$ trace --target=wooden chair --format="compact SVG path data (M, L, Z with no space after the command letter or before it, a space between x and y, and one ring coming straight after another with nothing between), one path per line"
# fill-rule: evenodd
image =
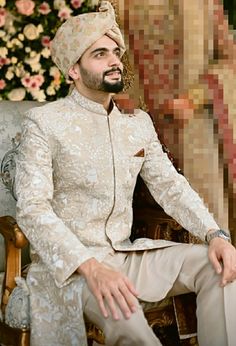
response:
M158 336L164 345L168 346L187 345L197 345L196 337L189 338L184 341L180 341L177 332L177 323L176 316L178 319L179 330L190 335L196 332L195 297L192 293L182 296L166 299L160 304L144 308L145 314L149 324ZM152 199L141 179L138 179L134 199L134 220L132 232L132 240L139 237L160 238L184 242L189 242L189 235L181 226L168 216L164 212ZM21 252L28 242L18 226L14 218L9 216L0 217L0 233L4 236L6 252L6 268L2 294L1 308L3 315L11 293L16 285L15 280L15 276L21 276ZM26 328L19 329L10 327L5 323L3 319L0 323L0 345L30 346L30 330ZM88 344L91 345L95 341L103 345L105 344L105 337L102 331L88 321L86 321Z

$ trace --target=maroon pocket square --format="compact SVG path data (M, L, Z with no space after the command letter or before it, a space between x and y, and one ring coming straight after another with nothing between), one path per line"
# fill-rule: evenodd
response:
M134 156L135 157L144 157L145 155L145 151L143 147L142 149L137 152Z

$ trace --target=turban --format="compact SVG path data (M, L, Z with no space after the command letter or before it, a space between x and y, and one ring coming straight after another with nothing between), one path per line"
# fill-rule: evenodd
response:
M93 12L79 15L74 17L70 17L65 23L61 25L50 45L52 59L65 76L67 79L69 69L74 65L88 48L100 38L104 35L106 35L115 41L121 50L121 56L125 51L125 44L120 30L116 21L114 9L109 1L102 1L98 12Z

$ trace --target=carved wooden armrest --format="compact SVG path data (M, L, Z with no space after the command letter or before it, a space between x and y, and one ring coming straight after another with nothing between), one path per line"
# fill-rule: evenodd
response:
M16 285L15 280L15 276L21 276L21 249L26 246L28 242L26 238L23 233L18 226L14 218L10 216L0 217L0 232L3 236L5 241L5 255L6 259L5 272L5 276L3 286L2 309L3 312L8 301L10 294Z

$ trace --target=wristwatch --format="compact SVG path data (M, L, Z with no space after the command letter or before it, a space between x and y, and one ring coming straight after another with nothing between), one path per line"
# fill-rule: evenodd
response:
M213 231L209 231L206 235L206 242L209 244L211 240L217 237L221 238L231 243L231 240L230 233L224 230L220 229Z

